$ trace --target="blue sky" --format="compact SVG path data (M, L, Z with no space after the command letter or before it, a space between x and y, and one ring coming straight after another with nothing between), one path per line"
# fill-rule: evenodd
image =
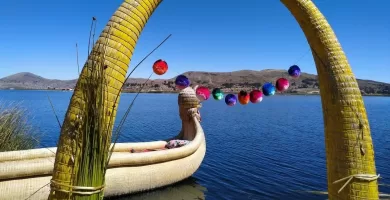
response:
M151 72L151 66L156 59L165 59L169 65L169 71L160 78L169 78L187 71L215 71L219 72L246 69L256 70L267 69L286 69L293 64L298 64L304 72L316 73L312 55L307 52L309 47L302 31L290 12L277 0L247 0L243 1L223 0L165 0L160 5L146 26L139 40L130 67L135 65L168 35L172 34L171 38L136 70L133 77L147 77ZM97 36L122 0L71 0L63 1L41 0L2 1L0 8L0 56L0 77L20 72L31 72L47 78L66 79L77 78L77 71L75 42L79 44L79 52L80 65L84 64L87 54L88 36L92 15L98 19ZM333 28L349 60L355 75L359 78L390 82L390 25L390 0L314 0ZM294 63L303 56L299 63Z

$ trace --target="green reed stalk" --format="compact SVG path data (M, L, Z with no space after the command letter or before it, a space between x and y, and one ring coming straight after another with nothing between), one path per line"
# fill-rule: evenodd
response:
M106 164L106 160L108 156L108 152L111 142L111 132L108 131L107 122L108 118L106 113L109 112L108 107L106 104L107 90L107 86L104 62L105 58L96 56L93 60L87 67L87 77L84 82L80 82L80 87L83 88L83 99L85 100L82 118L79 125L80 133L78 139L79 143L76 147L79 156L75 162L74 172L75 176L73 185L91 187L96 187L95 189L90 191L88 195L78 195L73 199L84 200L95 200L102 199L103 195L103 190L100 191L99 188L104 188ZM90 53L93 57L96 54ZM101 55L105 55L104 51ZM91 193L96 192L95 195Z
M79 127L81 138L77 139L80 143L77 145L78 149L79 155L75 163L75 170L74 185L79 186L98 187L103 186L107 155L110 144L110 133L107 132L106 121L106 112L108 112L107 106L105 105L106 89L104 70L102 63L93 63L86 82L82 82L80 86L84 87L84 99L86 101ZM89 196L81 195L74 199L87 199L91 200L96 199L101 199L103 192L100 192Z

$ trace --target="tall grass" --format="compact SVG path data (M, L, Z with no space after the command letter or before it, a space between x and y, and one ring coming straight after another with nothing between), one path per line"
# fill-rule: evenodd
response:
M39 143L38 136L34 130L31 124L29 124L26 110L21 107L20 104L12 103L4 103L0 102L0 152L9 151L29 149L37 147Z

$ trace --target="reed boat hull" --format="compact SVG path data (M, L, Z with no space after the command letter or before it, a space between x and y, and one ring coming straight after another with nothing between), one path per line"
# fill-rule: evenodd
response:
M198 169L202 162L206 151L206 146L204 134L202 128L197 120L193 120L191 124L196 134L191 143L183 147L165 150L140 153L130 153L130 149L144 149L157 148L166 143L165 141L160 141L140 143L118 143L115 147L113 155L106 174L106 185L104 192L104 197L111 197L130 194L154 189L176 183L190 177ZM32 199L40 200L47 199L50 191L50 186L51 174L53 170L54 154L56 148L40 149L8 152L0 153L0 200L7 200Z

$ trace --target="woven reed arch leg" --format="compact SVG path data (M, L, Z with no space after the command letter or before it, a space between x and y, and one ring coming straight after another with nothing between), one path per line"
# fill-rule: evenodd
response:
M77 174L74 170L74 161L81 152L75 152L71 149L75 149L76 143L84 142L76 139L78 133L73 131L77 125L78 115L80 107L85 107L85 98L86 89L81 86L85 82L92 63L99 66L103 62L107 67L104 71L106 82L107 95L104 99L104 104L109 108L108 112L101 114L107 116L100 124L109 123L110 118L115 120L115 118L121 87L124 81L132 55L138 39L143 29L149 18L162 0L125 0L115 12L102 32L95 44L81 73L69 105L61 131L55 162L49 199L79 199L76 194L70 198L69 191L75 189L72 179L72 173ZM80 198L85 199L97 199L88 195ZM109 128L110 140L113 125ZM101 186L92 186L89 187L101 188ZM92 189L92 193L99 189ZM117 99L115 106L114 105L115 99Z
M369 125L363 100L356 80L345 55L332 29L325 18L311 0L280 0L288 8L299 24L303 31L311 48L316 65L319 79L325 131L326 155L327 161L328 191L329 199L341 199L345 200L352 199L379 199L373 146L370 131ZM339 181L339 180L347 177L347 179ZM350 178L350 182L346 183Z

